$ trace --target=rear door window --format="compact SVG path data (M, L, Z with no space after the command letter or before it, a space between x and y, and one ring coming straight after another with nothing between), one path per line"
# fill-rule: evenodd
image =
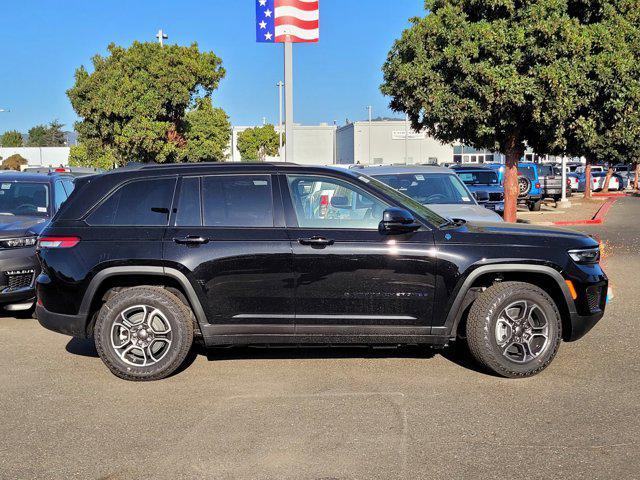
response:
M133 181L125 184L108 197L87 219L88 224L98 226L167 226L176 178L163 178L161 179L147 179Z
M179 196L177 204L176 221L176 226L201 226L202 222L201 213L202 215L200 188L200 177L188 177L182 179Z
M56 181L54 185L55 208L56 212L62 204L68 197L67 193L65 190L61 181Z
M204 226L217 227L274 227L271 175L213 175L202 177L202 200L203 222Z

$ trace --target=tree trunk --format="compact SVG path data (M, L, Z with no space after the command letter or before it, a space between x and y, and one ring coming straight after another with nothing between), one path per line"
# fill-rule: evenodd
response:
M585 187L584 198L586 199L590 199L591 197L591 161L588 157L586 161L585 178Z
M609 186L611 178L614 172L613 168L609 167L607 171L602 191L604 192L602 193L608 193L609 191Z
M506 162L503 180L504 190L505 194L504 199L504 220L507 222L517 222L517 200L519 195L518 176L518 163L522 155L522 152L511 152L506 154Z
M635 176L634 180L633 187L634 190L638 190L638 185L640 174L640 162L637 162L635 166Z

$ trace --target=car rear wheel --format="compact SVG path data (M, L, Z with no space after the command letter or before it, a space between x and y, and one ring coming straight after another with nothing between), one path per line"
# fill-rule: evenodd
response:
M530 211L534 211L535 212L540 211L542 202L543 201L539 200L534 202L529 203L528 207Z
M499 375L511 378L532 376L544 370L554 358L558 350L561 339L561 319L558 309L553 300L545 291L534 285L521 282L502 282L494 285L483 292L473 304L467 320L467 340L470 352L479 363Z
M179 298L161 287L141 286L126 289L114 294L103 306L99 313L94 329L94 337L97 351L100 357L113 374L123 379L139 381L162 379L171 374L183 363L193 343L194 327L190 310Z

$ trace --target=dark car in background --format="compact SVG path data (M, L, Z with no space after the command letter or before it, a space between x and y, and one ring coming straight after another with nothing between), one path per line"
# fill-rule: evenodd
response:
M546 368L555 356L562 340L576 340L588 332L604 315L608 279L598 264L600 248L594 239L580 232L529 225L449 220L385 184L354 170L280 164L202 164L141 167L77 179L76 189L38 240L38 256L43 269L37 280L37 320L46 328L77 337L92 337L101 360L116 375L127 380L153 380L165 377L180 368L195 339L206 346L260 344L417 344L444 347L455 341L466 342L474 358L489 370L506 377L531 377Z
M378 180L396 189L416 201L428 207L443 217L463 219L468 221L489 222L503 221L495 211L501 212L503 208L488 208L490 187L480 192L467 187L458 175L450 169L438 166L402 165L385 166L381 165L361 168L361 172ZM484 203L480 204L478 198L484 199ZM490 205L496 206L496 202Z
M39 269L35 253L37 237L69 195L74 190L73 177L57 174L35 174L15 172L7 172L0 176L0 306L11 311L29 310L33 306L35 297L34 281Z
M504 213L504 188L501 184L497 173L490 168L479 165L453 165L452 168L458 176L474 195L479 204L500 214Z

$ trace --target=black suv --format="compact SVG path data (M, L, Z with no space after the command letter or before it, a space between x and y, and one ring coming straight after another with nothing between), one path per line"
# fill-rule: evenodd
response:
M174 372L184 360L195 337L206 345L338 343L446 345L457 339L465 339L477 361L504 377L524 377L540 372L553 360L561 341L581 338L604 314L608 280L599 265L599 246L592 238L572 231L501 223L472 224L444 218L386 185L355 171L287 164L227 164L154 165L77 179L75 191L39 239L38 253L43 269L37 280L37 318L44 327L73 336L94 338L98 354L115 375L132 380L160 379Z

